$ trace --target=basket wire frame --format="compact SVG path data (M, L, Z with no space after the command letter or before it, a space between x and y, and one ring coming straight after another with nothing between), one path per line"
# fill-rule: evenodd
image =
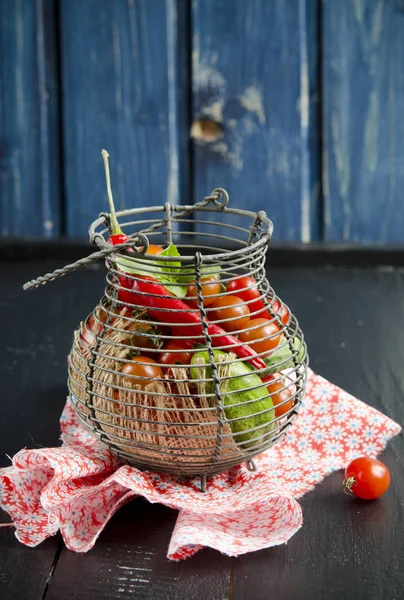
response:
M307 374L308 356L303 334L294 315L289 311L289 320L285 325L273 303L283 304L266 279L265 268L266 253L272 234L272 224L265 214L229 208L227 192L219 188L197 205L173 206L167 203L163 206L121 211L118 215L122 229L130 236L127 243L114 247L107 241L110 231L108 213L102 213L89 229L90 240L99 248L93 259L105 258L107 268L105 292L99 303L77 331L70 356L68 381L71 400L78 415L87 428L118 457L139 468L201 478L201 490L206 490L206 477L244 462L250 470L255 469L253 457L267 449L282 437L295 418L304 395ZM262 301L281 332L280 341L274 351L280 356L279 363L270 365L294 404L281 417L276 417L270 398L274 394L264 383L242 386L236 363L245 361L234 354L230 346L218 346L209 329L210 322L231 330L235 337L241 332L234 319L214 319L210 300L237 294L225 291L229 281L247 274L254 278ZM168 327L170 312L163 308L156 309L160 319L151 318L142 305L122 300L122 264L137 266L137 274L124 273L128 281L154 276L156 266L167 276L185 271L193 277L181 285L195 289L190 310L199 315L203 334L196 340L191 324L178 323L179 315L171 315L173 328ZM179 341L201 342L209 359L209 364L199 366L197 381L192 377L189 366L176 364L174 357L170 367L159 362L161 344ZM147 386L141 377L123 375L119 370L137 354L146 354L161 367L163 375ZM146 254L150 244L163 241L167 244L176 243L182 258ZM221 290L210 295L205 278L210 271L220 270ZM77 263L26 284L27 288L43 284L77 267ZM263 310L254 308L254 300L246 301L251 320L258 317ZM91 261L92 257L78 261L78 267ZM166 352L180 355L182 350L174 348ZM267 372L256 370L258 376Z

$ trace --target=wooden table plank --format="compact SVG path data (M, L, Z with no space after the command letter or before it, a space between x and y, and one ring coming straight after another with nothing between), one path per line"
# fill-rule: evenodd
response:
M13 2L0 1L0 52L1 58L0 81L0 119L1 125L0 158L0 225L2 235L23 235L51 237L60 235L60 208L59 131L58 67L56 13L56 0L38 0L34 2L17 1Z
M317 36L315 9L316 0L291 0L287 2L269 2L264 0L194 0L192 13L193 59L192 72L194 159L194 197L197 202L217 187L224 187L230 194L232 206L266 211L275 224L275 240L315 240L319 233L319 214L317 202L319 147L315 136L316 124L315 100L318 84L316 66ZM207 135L198 123L207 120L217 123L222 130L222 137ZM221 232L213 223L209 230ZM238 225L244 221L239 216Z
M60 315L66 314L63 297L52 295L51 303L40 291L39 295L23 293L21 287L24 281L43 269L43 263L23 263L0 263L1 309L3 313L0 352L2 387L2 409L0 413L0 467L9 466L10 461L6 455L12 456L23 447L48 446L58 445L59 431L58 420L66 393L66 364L63 358L70 343L71 333L65 327ZM42 600L61 541L58 536L48 540L35 549L26 548L16 540L13 528L0 527L0 600ZM10 522L8 515L0 510L0 523Z
M401 526L404 517L403 496L404 439L401 434L391 442L383 457L392 474L391 488L381 500L368 503L346 497L341 490L342 472L334 473L302 500L304 522L303 527L286 545L242 557L235 561L233 600L262 600L272 593L280 600L307 600L317 598L324 600L374 600L402 598L404 593L404 543ZM308 345L312 368L319 373L390 416L400 423L404 423L404 375L401 364L404 353L404 338L402 328L404 280L403 273L392 270L278 270L274 269L272 282L299 317Z
M221 600L228 597L231 559L211 550L202 550L190 560L177 563L167 560L166 555L171 534L175 524L177 512L161 505L152 505L139 498L123 508L116 514L100 537L95 548L86 555L81 555L63 550L45 600L59 600L63 598L82 600L107 600L133 598L144 600L166 600L174 598L178 600L200 599Z
M404 208L402 200L402 190L404 182L403 158L404 148L404 123L401 117L404 98L404 72L402 66L402 58L404 51L404 3L400 0L360 0L354 1L323 2L322 34L324 55L322 59L324 95L323 113L324 125L324 170L325 234L328 241L396 242L404 240Z
M63 84L64 162L66 191L67 235L87 237L88 225L103 210L107 210L105 182L100 152L105 147L111 154L111 175L117 209L146 205L162 205L167 201L178 203L180 191L183 196L182 202L187 203L188 154L185 150L188 139L186 69L186 3L176 0L119 0L115 1L105 0L61 0L62 68Z
M302 500L305 521L303 527L287 545L232 560L208 548L185 562L172 563L165 558L176 515L175 511L137 499L125 507L110 521L93 550L86 554L75 554L63 548L45 597L53 599L74 598L198 598L267 599L269 594L290 600L307 598L371 600L402 598L404 590L404 543L400 530L403 514L402 498L403 438L398 436L389 446L384 458L393 475L392 487L381 501L366 504L346 497L340 491L341 473L335 473ZM403 423L404 375L401 366L404 341L399 324L403 318L403 272L392 269L327 269L272 267L269 273L271 282L298 315L309 345L312 367L318 372ZM38 445L57 444L59 414L64 402L66 375L65 356L69 348L73 327L86 315L102 293L105 269L98 267L79 271L37 291L23 294L20 287L24 281L60 265L60 261L5 263L0 266L0 280L3 308L7 311L0 354L8 394L3 397L4 409L0 416L0 450L11 454L24 445L33 446L30 434ZM55 556L57 542L55 538L33 550L22 547L8 530L0 530L1 598L39 598ZM19 570L33 590L31 597L13 579Z

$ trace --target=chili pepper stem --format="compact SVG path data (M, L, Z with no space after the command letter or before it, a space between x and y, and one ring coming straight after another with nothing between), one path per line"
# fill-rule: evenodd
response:
M106 182L108 198L111 217L112 235L123 234L117 219L116 214L111 186L109 165L108 157L109 159L109 154L104 148L101 153L103 159L105 171Z

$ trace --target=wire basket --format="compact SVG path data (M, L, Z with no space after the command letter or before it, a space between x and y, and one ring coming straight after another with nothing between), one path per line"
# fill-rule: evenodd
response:
M109 215L104 213L90 226L90 240L100 248L98 253L25 286L33 287L101 257L105 257L107 269L105 292L99 303L75 333L69 360L68 384L72 403L85 426L117 456L136 467L188 476L200 476L204 490L207 475L226 470L242 462L254 470L253 457L272 446L291 425L304 396L308 359L304 337L295 317L276 295L265 276L265 259L274 226L264 213L228 208L228 194L219 188L201 203L190 206L163 206L128 210L118 213L121 226L130 237L126 243L113 248L107 239L110 233ZM152 243L170 244L174 241L181 256L151 255ZM250 315L235 313L230 300L235 294L243 298ZM254 319L268 317L272 333L260 339L254 332L262 331ZM254 359L243 354L244 340L252 336L251 346L258 353ZM187 302L187 308L173 293L179 281ZM243 286L244 276L253 277L256 283ZM161 293L161 276L169 292ZM231 290L237 280L237 293Z

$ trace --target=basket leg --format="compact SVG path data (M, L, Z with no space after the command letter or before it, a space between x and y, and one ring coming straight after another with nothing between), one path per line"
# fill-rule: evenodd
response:
M205 474L201 474L200 477L200 489L202 493L206 492L207 486L207 478Z
M247 461L246 462L246 466L248 470L252 472L256 471L256 466L254 461L253 460L249 460Z

